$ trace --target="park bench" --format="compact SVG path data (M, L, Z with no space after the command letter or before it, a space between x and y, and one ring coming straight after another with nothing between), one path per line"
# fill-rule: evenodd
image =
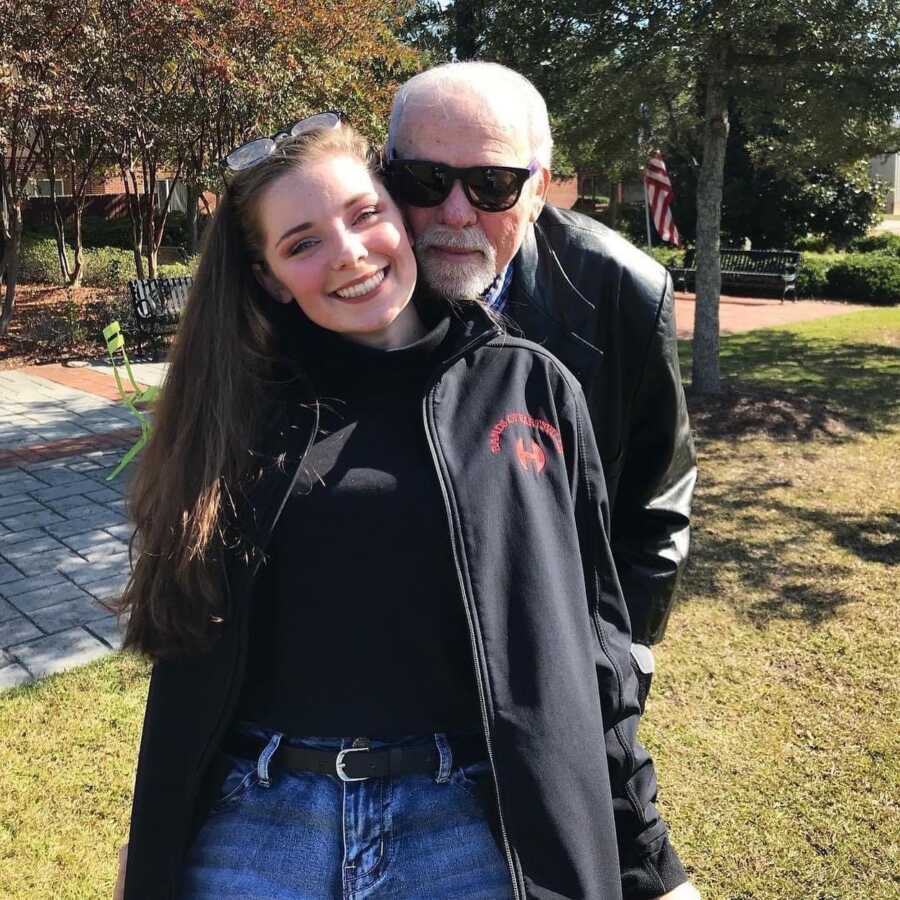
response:
M782 303L789 293L796 301L796 283L801 254L797 251L773 250L720 249L722 287L780 289ZM676 289L683 290L693 289L696 274L695 253L694 249L686 251L683 267L669 268Z
M159 278L128 281L128 287L140 336L153 339L175 332L188 297L192 282L192 278L188 276L169 278Z

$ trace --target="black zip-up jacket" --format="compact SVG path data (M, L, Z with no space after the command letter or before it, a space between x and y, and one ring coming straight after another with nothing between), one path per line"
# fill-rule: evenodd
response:
M696 463L678 361L672 282L664 268L611 230L581 214L546 206L534 227L529 229L516 260L507 311L527 338L545 346L576 375L584 389L604 469L612 513L611 543L636 642L652 644L662 640L674 599L677 582L688 556L691 501L696 477Z
M652 761L636 739L638 721L637 684L630 665L630 627L607 538L609 519L605 485L584 398L576 380L551 354L528 342L503 335L477 306L452 326L448 353L422 399L422 421L445 505L460 593L468 624L484 728L498 801L498 831L515 898L612 900L653 898L687 880L655 805L656 780ZM175 897L186 849L204 817L217 783L212 762L232 720L244 677L254 570L233 557L227 563L225 616L210 652L156 662L150 685L135 788L125 888L126 900ZM250 497L259 544L271 535L300 466L271 466ZM289 458L300 459L316 430L314 409L307 404L280 436Z

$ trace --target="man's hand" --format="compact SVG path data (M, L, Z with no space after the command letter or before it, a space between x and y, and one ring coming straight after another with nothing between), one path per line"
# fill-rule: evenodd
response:
M666 894L657 898L657 900L701 900L699 892L696 889L690 882L685 882Z
M128 850L128 845L126 842L120 849L118 855L118 873L113 895L113 900L123 900L124 896L125 874Z
M641 714L643 714L655 669L655 661L651 648L643 644L631 643L631 659L633 668L638 681L638 697Z

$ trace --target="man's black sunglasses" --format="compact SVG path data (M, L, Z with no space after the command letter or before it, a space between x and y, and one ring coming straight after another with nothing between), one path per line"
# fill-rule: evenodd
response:
M449 195L456 181L460 180L467 199L477 209L488 212L498 212L510 209L518 200L524 184L542 168L535 158L527 168L487 165L459 168L436 162L421 160L394 159L387 162L385 174L389 188L397 201L420 207L434 207L444 202Z

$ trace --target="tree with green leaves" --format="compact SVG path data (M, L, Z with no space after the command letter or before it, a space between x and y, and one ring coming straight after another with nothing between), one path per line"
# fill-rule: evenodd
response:
M47 106L37 118L41 165L49 180L61 276L69 286L79 286L84 272L84 253L82 225L89 184L113 162L108 153L103 126L106 106L103 85L108 56L106 52L105 28L97 0L86 0L77 15L67 14L68 40L59 43L60 57L54 73L53 104ZM71 188L71 204L73 259L70 265L66 230L67 211L63 207L56 188L58 180L67 180Z
M56 71L55 55L61 41L66 39L65 31L55 27L61 20L62 10L49 4L25 0L0 0L0 189L3 199L0 209L0 244L4 245L0 265L0 283L3 287L3 301L0 313L0 335L6 335L14 311L23 226L22 211L30 180L40 160L41 146L40 117L54 106L53 81Z
M697 291L692 386L700 393L720 390L718 346L719 255L724 169L731 114L738 109L750 133L766 136L752 145L753 157L780 168L843 165L900 147L900 133L891 123L900 103L900 5L894 0L650 0L624 3L616 0L480 0L478 56L505 63L529 76L543 92L557 127L557 137L576 165L635 172L656 143L697 147ZM443 50L452 55L453 29L438 27L452 20L455 4L448 5L443 19L416 23L427 41L441 36Z

